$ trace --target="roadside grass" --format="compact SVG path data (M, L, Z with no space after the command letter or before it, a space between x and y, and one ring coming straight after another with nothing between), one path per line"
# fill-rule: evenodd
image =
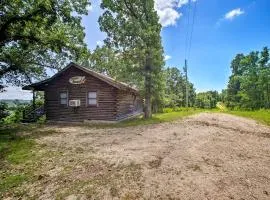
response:
M27 125L12 124L14 125L0 127L0 199L4 198L4 194L11 193L20 199L21 194L27 192L17 190L16 188L26 182L35 180L34 172L38 169L39 161L44 155L39 153L39 150L43 147L41 147L35 142L34 138L41 134L45 134L39 131L39 125Z
M242 111L238 110L234 111L227 110L222 112L234 115L243 117L250 118L267 125L270 125L270 110L265 110L249 111Z
M34 149L36 148L35 143L33 140L21 138L7 138L3 139L1 134L0 139L0 159L1 157L0 166L0 194L6 192L11 192L12 189L17 187L24 182L29 180L31 176L31 166L30 168L31 163L35 161L35 156ZM20 168L22 170L16 170L16 168Z
M157 124L167 122L173 122L173 121L181 119L185 117L203 112L207 112L206 111L205 109L189 108L184 108L180 111L177 111L165 113L161 113L153 114L153 117L149 119L144 119L142 116L140 117L128 120L113 124L90 124L86 125L89 126L97 128L118 128L127 127L144 125Z
M218 112L230 114L242 117L253 119L261 123L268 125L270 125L270 110L264 109L252 111L238 110L231 110L226 107L224 103L220 102L217 103L217 108L211 111L214 112Z

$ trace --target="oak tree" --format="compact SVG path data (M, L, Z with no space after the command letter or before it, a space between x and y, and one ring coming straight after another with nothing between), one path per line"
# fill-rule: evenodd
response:
M88 14L87 7L89 4L88 0L5 0L1 0L0 5L0 84L3 88L3 83L9 83L19 85L30 82L34 79L40 79L46 76L47 69L60 69L69 60L75 60L88 53L84 39L85 36L84 29L81 24L81 16Z
M144 111L145 113L145 118L150 118L152 114L152 101L154 97L158 98L158 94L161 90L162 84L162 69L164 65L163 50L160 33L162 28L158 21L158 16L154 8L154 0L103 0L101 6L104 10L104 14L100 17L99 22L101 30L107 33L107 37L105 40L105 44L110 47L119 51L124 61L130 64L124 64L125 68L124 71L138 80L137 82L142 90L145 101Z

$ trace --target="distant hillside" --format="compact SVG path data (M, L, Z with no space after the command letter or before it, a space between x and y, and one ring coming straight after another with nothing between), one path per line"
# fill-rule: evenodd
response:
M0 99L0 102L4 102L8 104L9 107L13 107L20 104L28 104L32 101L28 100L14 99Z

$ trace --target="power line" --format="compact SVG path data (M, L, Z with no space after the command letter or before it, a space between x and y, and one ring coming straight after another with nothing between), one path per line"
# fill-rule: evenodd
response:
M187 57L188 43L189 33L190 19L191 2L191 0L188 0L187 15L187 29L186 34L185 49L185 60Z
M191 2L191 0L188 0L187 21L187 29L186 33L185 50L185 62L184 69L186 81L186 105L187 109L189 105L188 96L189 96L188 93L188 75L187 58L188 44L189 34L190 18Z
M184 69L186 80L186 107L189 107L189 93L188 76L188 70L187 57L189 60L190 55L192 42L193 36L194 27L196 14L197 8L197 1L195 1L194 6L193 16L191 28L190 37L189 36L190 22L191 4L191 0L188 1L188 5L187 28L186 36L185 47L185 64Z
M193 20L192 22L191 31L190 39L188 53L188 60L190 56L192 42L193 36L194 27L196 15L197 7L197 1L195 1L194 4Z

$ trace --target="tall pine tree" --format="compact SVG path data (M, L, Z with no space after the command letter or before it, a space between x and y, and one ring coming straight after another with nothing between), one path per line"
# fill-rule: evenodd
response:
M101 30L107 33L107 37L104 43L111 48L116 49L121 52L122 58L131 64L125 66L125 73L132 73L134 78L138 79L138 82L141 82L140 87L142 89L145 102L144 110L145 112L145 118L150 118L152 115L152 102L153 98L158 98L161 91L162 83L162 69L164 65L163 50L160 33L162 28L158 21L158 16L154 8L154 0L103 0L101 6L105 10L102 16L100 17L99 22Z

